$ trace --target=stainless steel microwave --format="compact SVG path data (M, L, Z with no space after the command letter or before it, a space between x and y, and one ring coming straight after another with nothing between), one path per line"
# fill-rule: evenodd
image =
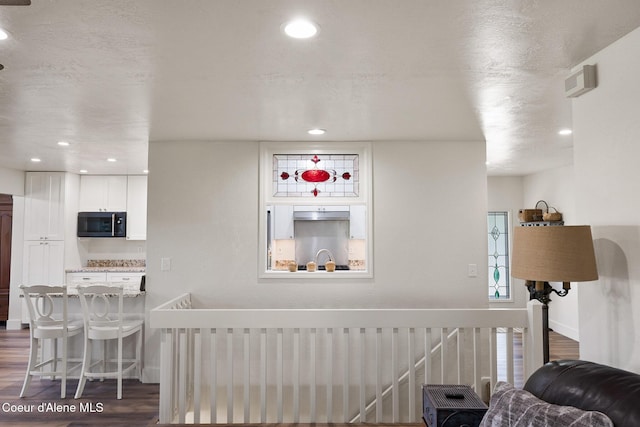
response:
M106 237L110 238L117 237L126 237L126 212L78 212L78 218L77 237Z

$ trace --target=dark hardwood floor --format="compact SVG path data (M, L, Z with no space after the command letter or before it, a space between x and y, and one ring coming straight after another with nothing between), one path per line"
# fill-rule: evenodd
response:
M73 399L78 380L67 380L67 399L60 399L60 381L33 378L25 398L18 398L23 384L29 350L29 331L25 329L18 331L0 330L0 426L41 426L45 427L88 426L144 426L157 425L159 389L158 384L143 384L136 380L124 380L123 385L123 400L116 400L116 380L98 381L87 383L82 398L77 400ZM76 412L59 412L53 405L66 405L66 409ZM32 408L33 412L21 412ZM47 407L38 407L42 404Z
M73 399L77 380L70 380L67 384L67 399L60 399L60 381L33 379L28 392L28 396L22 399L18 397L23 383L29 349L29 334L27 329L16 331L7 331L0 328L0 426L31 426L54 427L105 426L157 426L159 388L158 384L144 384L134 380L125 380L123 387L123 400L117 400L115 380L88 383L81 399L77 400ZM551 359L578 359L578 343L554 332L550 332L550 351ZM68 410L75 408L76 412L57 412L52 405L67 405ZM20 412L19 408L10 405L20 405L24 408L29 408L33 405L34 412ZM38 406L43 403L50 405L40 412ZM336 423L331 427L340 427Z
M579 343L555 332L550 329L549 336L549 352L550 360L575 359L579 359Z

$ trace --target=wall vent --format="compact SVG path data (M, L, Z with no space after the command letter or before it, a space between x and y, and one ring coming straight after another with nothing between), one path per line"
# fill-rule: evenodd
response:
M596 65L584 65L580 70L570 75L565 81L565 95L568 97L577 97L595 88L596 86Z

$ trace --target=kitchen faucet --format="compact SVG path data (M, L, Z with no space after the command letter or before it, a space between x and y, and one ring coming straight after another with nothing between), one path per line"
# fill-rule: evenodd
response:
M333 254L327 249L320 249L316 254L314 261L316 264L317 266L318 262L318 258L321 253L325 252L328 254L329 260L329 261L333 261L334 259Z

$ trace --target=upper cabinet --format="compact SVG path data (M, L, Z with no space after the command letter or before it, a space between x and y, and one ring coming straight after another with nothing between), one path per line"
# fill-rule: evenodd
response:
M60 172L27 172L26 177L25 200L25 240L64 240L65 230L64 204L65 196L65 174Z
M147 216L147 176L128 176L127 207L127 240L146 240Z
M79 210L84 212L99 211L116 212L127 211L127 176L110 176L89 175L80 177L80 187Z
M274 219L274 239L279 240L288 240L294 238L293 205L275 205L272 210Z
M351 205L350 208L350 239L366 239L367 233L367 225L366 210L366 206L362 205Z

